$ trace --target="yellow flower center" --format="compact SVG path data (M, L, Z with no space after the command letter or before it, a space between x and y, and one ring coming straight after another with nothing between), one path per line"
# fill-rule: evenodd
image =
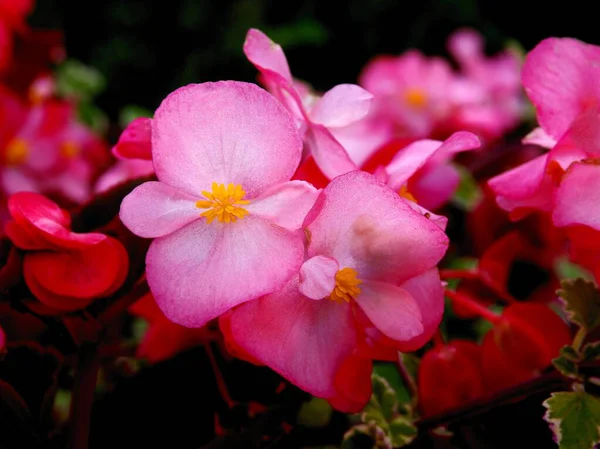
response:
M350 300L357 297L361 293L361 289L357 286L363 283L361 280L357 278L358 272L351 268L346 267L338 271L335 276L336 284L329 297L330 300L338 302L350 302Z
M6 164L10 166L14 166L22 164L26 159L30 152L28 144L26 140L19 138L15 138L8 143L5 152L4 157Z
M426 92L419 88L408 88L404 94L404 98L407 104L411 107L417 109L421 109L426 106L428 100Z
M80 148L78 144L72 141L64 141L60 146L60 154L64 157L68 159L72 159L79 155L80 151Z
M242 218L248 215L248 211L240 206L249 204L251 201L243 199L246 194L241 185L235 185L231 183L226 185L212 182L212 192L202 191L202 195L208 200L200 200L196 202L196 207L207 210L200 215L207 218L207 222L210 223L216 218L222 223L236 222L238 218Z

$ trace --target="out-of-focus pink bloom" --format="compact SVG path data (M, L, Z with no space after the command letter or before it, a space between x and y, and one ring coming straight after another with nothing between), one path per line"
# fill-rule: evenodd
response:
M123 200L120 215L123 222L132 232L142 237L154 238L146 258L147 280L158 305L170 320L188 327L199 327L238 304L275 291L283 287L298 270L303 261L304 247L301 226L319 191L303 181L287 182L295 172L301 156L302 142L291 116L274 97L253 84L226 81L185 86L170 94L156 111L152 124L152 158L158 182L147 182L138 187Z
M121 159L131 159L152 160L151 142L152 132L152 119L141 117L133 120L122 133L117 143L112 150L113 155Z
M51 201L39 194L27 192L21 192L9 197L8 205L12 220L5 224L5 233L18 248L26 251L23 262L23 274L28 287L35 297L47 307L57 312L78 310L85 307L98 298L108 296L119 288L124 281L128 271L128 255L121 243L115 239L100 233L77 234L70 231L70 216Z
M373 114L380 123L389 123L394 129L395 136L403 137L426 138L433 136L445 137L459 130L473 131L486 139L495 139L518 123L523 113L524 106L519 77L520 63L516 55L506 52L488 58L483 52L483 42L481 36L471 30L461 30L450 37L449 47L459 64L461 71L455 72L447 61L438 57L428 57L415 50L411 50L399 56L378 56L366 65L359 83L375 96Z
M209 341L214 337L209 329L205 327L197 329L191 329L174 323L167 319L157 305L152 295L148 294L136 302L129 310L133 315L138 316L144 319L148 322L148 328L137 350L137 357L145 359L152 363L160 362L168 359L185 350Z
M329 400L341 410L356 411L368 401L370 362L375 352L361 349L367 346L366 339L375 339L377 344L391 344L392 349L414 350L426 342L438 326L443 312L443 292L436 265L447 249L448 241L443 231L436 225L411 208L407 202L373 176L357 171L336 178L324 189L303 224L308 242L305 261L298 274L282 290L236 307L225 319L225 335L254 358L267 365L306 391Z
M379 121L392 123L398 136L429 137L439 122L448 116L452 109L450 93L455 79L455 75L447 61L436 57L430 58L415 50L411 50L397 57L391 56L378 56L368 63L360 77L360 84L375 96L373 108Z
M457 132L444 141L428 140L419 140L401 149L387 166L379 170L375 173L393 189L403 193L406 197L409 193L423 208L434 210L448 201L455 191L460 181L460 174L449 162L455 154L479 148L482 144L475 134L468 132Z
M291 112L302 135L307 148L321 170L330 179L341 174L357 169L356 163L351 159L346 150L334 135L342 135L347 127L355 125L369 113L372 98L371 94L358 86L350 84L343 84L336 86L319 97L313 94L307 86L293 79L285 56L280 46L272 41L260 30L252 29L248 32L244 46L244 51L248 59L261 72L261 80L270 92ZM355 129L348 132L345 140L354 141L370 136L368 130Z
M91 183L94 175L107 161L106 147L98 136L77 121L73 105L65 102L49 101L32 107L20 127L5 144L0 162L0 186L6 195L22 191L58 194L72 201L82 202L88 199L91 193Z

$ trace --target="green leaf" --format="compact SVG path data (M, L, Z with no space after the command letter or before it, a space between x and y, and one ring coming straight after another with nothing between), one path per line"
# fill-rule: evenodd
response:
M341 447L341 449L392 449L391 443L383 430L373 424L363 424L352 427L345 433Z
M572 378L577 378L579 374L578 371L578 367L576 363L562 355L552 360L552 362L556 369L561 372L564 376Z
M582 350L582 361L592 361L600 359L600 341L589 343L584 346Z
M594 283L581 279L576 279L561 282L562 289L558 290L557 293L565 302L565 308L570 320L583 328L588 332L594 329L600 325L600 292Z
M310 401L303 403L299 410L298 419L298 424L302 425L309 428L321 428L327 426L330 422L333 410L329 403L325 400L320 398L312 398Z
M63 96L74 96L78 98L90 98L98 94L104 90L106 83L104 76L97 70L84 64L78 60L68 59L57 68L56 75L58 92Z
M405 385L396 365L390 362L378 362L374 364L373 373L385 379L396 392L396 395L399 403L409 403L411 399L410 394Z
M396 412L398 404L396 393L387 381L383 378L374 374L372 377L372 395L370 401L371 404L380 408L383 416L384 416L387 422L393 417Z
M127 127L133 120L142 117L152 117L153 115L152 111L137 105L127 105L120 110L119 117L119 124L123 129Z
M593 281L594 277L591 273L579 265L572 262L566 257L561 257L556 260L554 264L554 270L559 279L571 279L582 278L589 281Z
M481 202L483 195L478 183L467 169L459 165L453 164L453 167L456 168L460 176L460 181L452 199L452 203L459 208L466 211L472 211Z
M566 345L560 349L560 354L565 358L573 362L579 362L581 358L581 356L577 350L571 346L570 345Z
M398 416L389 423L390 432L390 437L393 447L398 447L406 445L413 441L417 434L417 429L407 417L402 416Z
M560 449L592 449L594 445L600 442L600 400L582 391L553 393L543 404L547 409L544 419L549 423Z
M78 106L78 115L80 120L91 128L98 133L103 134L108 128L109 123L108 119L103 111L90 102L86 101L81 101Z

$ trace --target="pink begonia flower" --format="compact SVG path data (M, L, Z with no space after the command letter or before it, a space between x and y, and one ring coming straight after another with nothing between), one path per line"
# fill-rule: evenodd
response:
M136 159L124 159L118 161L98 178L94 189L95 193L100 193L105 192L118 185L126 181L148 176L152 175L154 172L154 167L152 161Z
M158 305L170 320L188 327L199 327L238 304L278 290L297 272L303 260L304 248L301 224L319 192L309 184L301 181L287 182L296 170L301 156L302 142L291 116L274 97L253 84L228 81L190 85L176 90L163 101L152 120L152 158L158 182L147 182L136 188L122 201L120 219L133 232L142 237L153 238L146 259L147 280Z
M460 179L459 173L449 162L454 155L460 152L472 150L480 148L481 142L475 134L463 131L455 133L443 142L429 139L417 141L401 149L387 166L375 173L393 189L413 197L424 208L433 210L441 206L448 201L458 186Z
M373 107L378 120L394 124L396 135L404 136L429 137L440 120L448 116L452 108L450 93L455 82L455 75L447 61L437 57L429 58L417 51L411 50L397 57L391 56L378 56L367 64L360 77L360 84L375 96Z
M397 348L413 350L425 343L435 331L441 319L443 310L443 291L436 266L447 249L448 239L439 227L414 210L396 193L371 174L355 171L336 178L323 190L303 224L307 237L306 260L298 272L282 290L239 306L221 319L223 334L253 358L270 367L301 388L316 396L329 399L335 407L348 411L356 411L369 400L371 351L360 352L367 345L365 333L375 330L378 334L374 338L377 344L390 343Z
M550 152L491 179L489 184L496 194L498 205L511 212L512 218L519 218L534 210L550 212L554 209L556 191L564 174L574 162L598 158L600 154L600 116L598 108L600 104L600 48L572 39L549 38L543 41L527 55L523 68L522 77L525 90L536 108L541 128L534 130L524 141L550 147Z
M0 188L8 195L23 191L59 194L72 201L82 202L88 199L91 193L91 185L94 175L107 161L107 151L101 139L76 120L74 105L65 102L47 101L31 108L20 127L5 145L0 164Z
M206 327L191 329L174 323L167 319L157 305L152 295L149 293L129 308L129 312L134 315L142 318L147 321L148 327L137 350L136 356L147 360L151 363L157 363L168 359L185 350L202 344L215 338L214 333Z
M293 79L284 53L281 47L272 41L261 31L254 29L249 29L244 46L244 52L249 60L261 73L261 81L272 94L279 99L292 114L303 137L306 146L321 170L330 179L344 173L357 169L356 163L351 159L346 150L334 135L336 131L342 134L345 128L356 124L368 114L373 95L356 85L344 84L336 86L319 97L311 93L307 86ZM357 136L348 136L349 141Z

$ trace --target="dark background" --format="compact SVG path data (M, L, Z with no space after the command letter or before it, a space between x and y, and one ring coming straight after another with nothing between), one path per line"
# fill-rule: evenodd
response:
M244 57L242 47L246 31L251 27L260 28L284 46L294 76L312 83L317 89L325 90L340 82L355 82L362 67L372 56L383 53L397 54L411 47L420 49L427 54L445 55L445 40L452 31L461 26L474 27L485 35L490 53L496 51L511 40L517 41L526 49L530 49L543 38L551 36L571 36L593 43L600 43L600 29L594 19L598 16L589 5L594 2L574 1L555 3L549 1L497 0L306 0L220 0L39 0L31 21L34 26L64 28L68 55L95 67L108 78L107 88L97 102L113 119L124 105L133 104L154 110L169 91L187 83L230 79L256 81L256 71Z

